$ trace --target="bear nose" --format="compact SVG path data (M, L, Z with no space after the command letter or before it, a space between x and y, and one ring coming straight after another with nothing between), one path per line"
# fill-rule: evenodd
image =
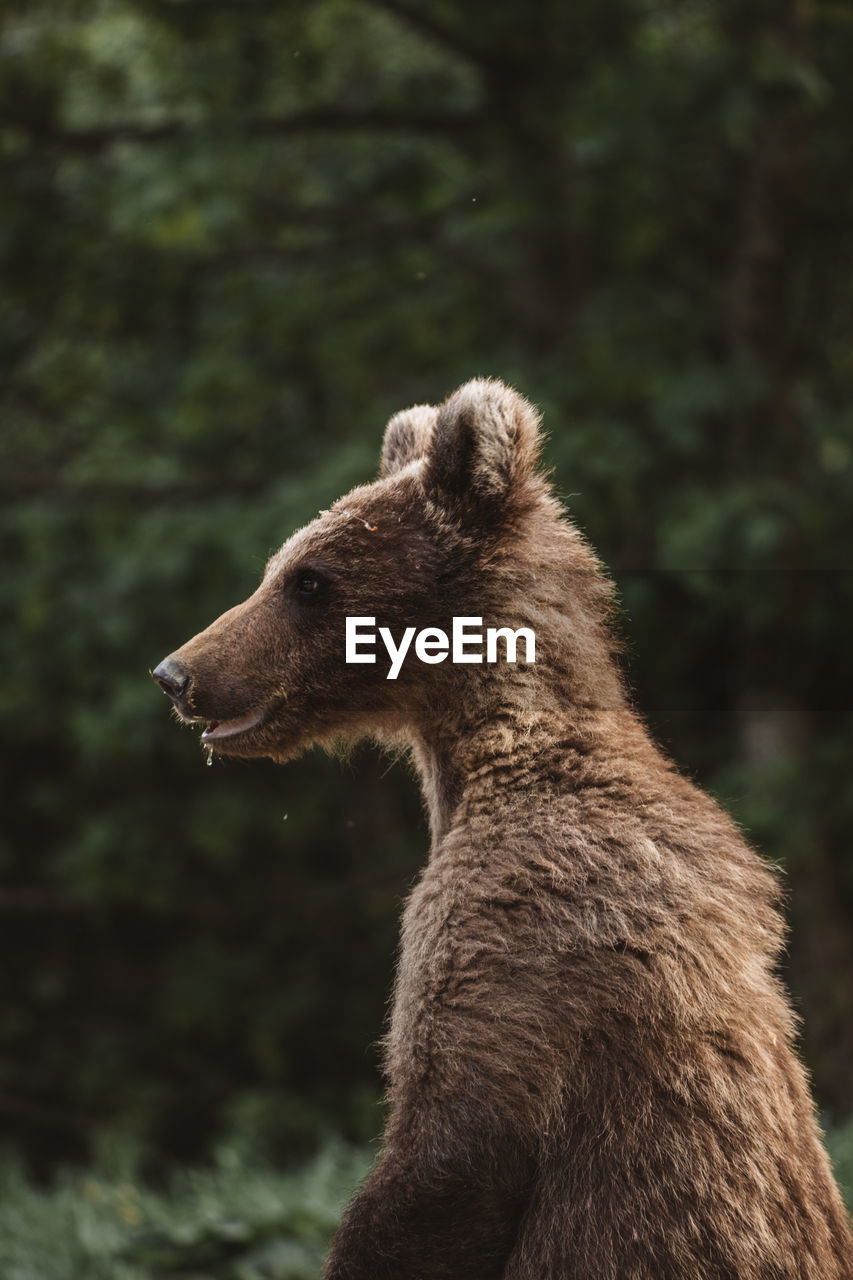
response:
M191 677L173 657L166 657L151 673L152 677L165 693L173 699L178 699L186 693L191 681Z

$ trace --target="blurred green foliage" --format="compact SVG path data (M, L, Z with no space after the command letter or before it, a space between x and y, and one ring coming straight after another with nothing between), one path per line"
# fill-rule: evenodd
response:
M286 5L220 0L8 0L0 40L1 423L2 655L0 1112L5 1130L38 1165L85 1154L106 1127L172 1156L195 1156L234 1135L273 1158L305 1151L333 1130L360 1141L379 1130L377 1058L401 901L428 844L413 782L367 750L342 767L314 755L281 771L266 763L205 767L194 736L173 725L146 669L252 589L272 548L349 485L372 476L386 417L481 372L505 377L543 407L550 436L546 459L572 512L614 570L625 603L626 669L649 724L680 763L719 794L788 876L792 933L788 976L805 1019L804 1048L822 1105L838 1122L853 1109L853 890L850 685L853 310L852 19L845 6L820 0L545 0L534 16L514 0L296 0Z
M48 1188L35 1186L13 1160L0 1165L0 1268L5 1280L159 1280L170 1275L187 1275L202 1280L318 1280L328 1242L354 1186L367 1172L371 1161L365 1152L331 1143L309 1162L286 1176L258 1163L247 1164L238 1151L224 1147L211 1167L172 1175L168 1183L155 1188L140 1178L136 1155L125 1145L104 1153L94 1168L82 1174L63 1171Z

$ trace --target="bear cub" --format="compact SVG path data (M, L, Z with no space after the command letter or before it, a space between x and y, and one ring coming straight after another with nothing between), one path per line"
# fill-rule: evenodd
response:
M365 736L410 749L428 807L432 839L429 860L407 903L385 1057L390 1109L381 1156L344 1217L327 1262L326 1280L839 1280L853 1276L853 1242L817 1126L805 1076L794 1050L795 1019L775 972L783 931L775 879L719 806L678 773L650 739L622 686L609 625L613 591L591 549L565 516L538 467L539 423L531 404L496 380L474 380L437 406L417 406L389 421L378 480L356 489L288 540L270 560L259 589L162 662L153 674L184 719L203 725L202 743L219 754L287 760L311 744ZM345 661L347 618L371 618L397 638L409 628L452 631L454 618L473 616L488 627L535 633L536 660L488 663L407 661L387 680L390 658L377 646L374 664Z

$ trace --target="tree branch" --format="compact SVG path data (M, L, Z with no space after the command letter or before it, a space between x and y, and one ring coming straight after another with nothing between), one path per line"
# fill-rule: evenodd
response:
M370 5L389 13L422 32L463 58L485 69L491 69L491 64L482 51L437 21L429 14L419 9L415 9L402 0L365 0Z
M131 122L85 128L67 129L37 125L25 120L5 119L3 125L24 130L41 142L71 150L94 152L121 142L148 144L166 142L216 131L249 133L261 138L323 132L457 133L467 130L478 123L477 117L471 113L389 111L385 110L347 111L335 108L322 108L282 117L227 118L213 119L201 125L179 120L170 120L155 124Z
M145 508L166 502L183 504L208 503L218 500L226 501L263 494L272 488L268 477L246 480L235 479L163 484L155 482L113 481L58 482L47 475L32 475L15 478L0 485L0 500L7 504L47 498L56 503L69 502L75 504L96 501L109 501Z

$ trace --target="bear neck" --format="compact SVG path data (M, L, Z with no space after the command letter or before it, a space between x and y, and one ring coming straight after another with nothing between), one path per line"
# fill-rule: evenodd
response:
M613 633L614 589L594 552L542 481L536 483L523 519L493 546L474 548L479 558L477 608L469 611L513 630L526 626L535 632L536 661L522 666L444 666L422 683L405 737L411 744L430 819L434 848L477 802L478 791L520 795L532 791L559 775L559 787L583 786L584 776L599 766L602 754L617 745L624 754L644 756L653 768L660 757L625 696L618 660L619 645Z
M560 788L579 789L599 768L603 751L611 755L616 743L622 755L656 757L656 751L616 679L609 699L593 703L534 697L505 697L487 709L466 712L463 700L451 711L435 718L409 739L429 818L433 848L437 847L450 830L480 808L479 797L493 804L496 784L499 794L533 795L539 787L552 786L558 775Z

